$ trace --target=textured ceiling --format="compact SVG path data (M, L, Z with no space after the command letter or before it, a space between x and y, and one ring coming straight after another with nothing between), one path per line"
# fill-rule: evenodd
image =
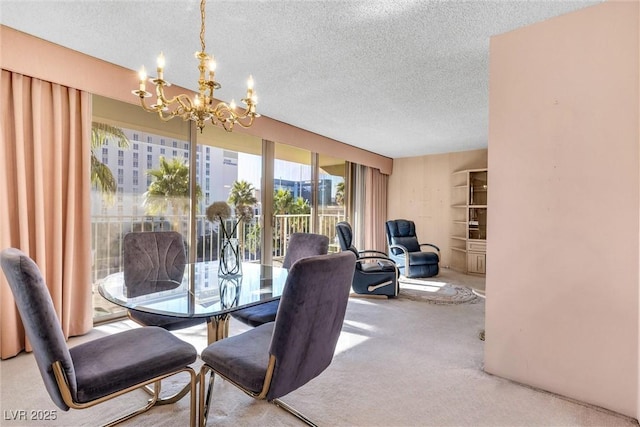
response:
M254 75L261 114L358 147L393 158L483 148L487 146L488 120L488 50L490 36L595 4L600 1L509 1L505 0L439 1L428 0L308 1L261 0L227 1L209 0L207 4L206 37L207 52L214 55L218 64L216 78L223 86L215 95L222 100L240 99L244 92L248 74ZM144 64L148 71L155 69L155 58L161 50L167 59L165 78L175 84L195 89L198 66L192 53L200 49L199 34L200 17L199 0L146 1L92 0L58 1L0 0L0 23L10 27L134 70Z

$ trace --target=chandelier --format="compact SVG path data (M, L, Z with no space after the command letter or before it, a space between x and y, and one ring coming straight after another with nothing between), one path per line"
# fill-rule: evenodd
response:
M253 87L254 83L252 76L248 78L246 97L240 100L245 104L244 111L238 112L234 100L230 103L220 102L214 105L214 91L222 86L214 80L216 64L213 57L208 55L205 51L205 6L206 0L201 0L200 8L201 16L201 26L200 35L201 51L194 54L198 61L199 78L198 83L199 91L192 100L188 95L181 94L169 99L164 95L165 87L172 85L163 78L165 60L162 51L157 59L157 77L148 80L155 85L156 93L156 103L148 106L145 99L153 95L146 91L147 74L143 66L139 73L139 89L131 92L138 97L144 111L157 113L162 121L168 121L175 117L180 117L185 121L190 120L194 121L201 133L207 121L215 125L221 125L226 131L231 132L235 124L247 128L251 126L255 118L260 116L256 113L257 97Z

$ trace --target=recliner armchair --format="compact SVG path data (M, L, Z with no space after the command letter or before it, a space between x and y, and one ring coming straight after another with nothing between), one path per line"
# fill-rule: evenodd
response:
M352 251L356 256L356 266L352 286L353 291L358 294L362 294L385 295L390 297L394 297L398 295L399 289L398 281L399 271L394 261L389 258L386 253L375 250L366 250L358 251L353 244L353 234L352 229L349 223L344 221L336 224L336 230L341 249L343 251Z
M391 220L386 222L386 231L387 241L389 248L389 257L395 261L402 274L409 278L422 278L436 276L439 272L439 259L440 251L437 245L429 243L419 243L416 235L415 222L403 219ZM423 251L422 247L431 247L436 251Z

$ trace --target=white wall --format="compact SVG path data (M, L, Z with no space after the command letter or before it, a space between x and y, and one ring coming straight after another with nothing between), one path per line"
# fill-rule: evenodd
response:
M490 118L488 167L490 172L487 281L485 367L488 372L638 418L639 210L639 82L639 3L614 1L605 3L492 38L490 53Z

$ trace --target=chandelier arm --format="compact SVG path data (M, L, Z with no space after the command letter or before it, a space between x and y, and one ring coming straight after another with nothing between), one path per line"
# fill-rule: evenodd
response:
M164 93L164 85L158 85L156 88L157 95L157 99L160 100L161 104L166 106L173 104L177 102L184 108L188 110L192 110L192 103L188 96L184 94L180 94L173 97L169 99L167 99Z
M144 96L140 96L140 102L143 109L148 112L153 112L151 113L158 111L154 108L152 108L148 106L145 100L145 98Z
M251 114L247 115L245 115L237 118L236 123L238 124L243 128L247 128L251 127L255 118L255 115ZM244 120L248 118L248 121Z

